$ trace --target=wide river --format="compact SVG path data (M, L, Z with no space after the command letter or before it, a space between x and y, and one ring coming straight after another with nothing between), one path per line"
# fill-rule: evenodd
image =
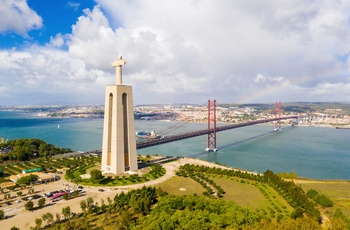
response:
M285 127L279 132L274 132L272 125L255 125L217 133L217 144L218 152L205 152L207 137L203 136L198 137L138 150L138 154L163 155L194 157L213 162L217 162L240 169L252 171L263 172L269 169L276 173L283 172L296 172L299 177L305 177L315 179L339 179L350 180L350 130L344 130L331 128L309 127ZM0 111L0 138L11 140L21 138L39 138L60 147L67 147L77 151L87 151L101 149L102 141L103 119L78 119L40 118L24 112L14 112ZM145 121L135 120L135 127L136 131L150 131L155 130L159 133L177 122L153 121ZM198 129L205 129L205 124L189 123L180 128L177 132L185 132Z

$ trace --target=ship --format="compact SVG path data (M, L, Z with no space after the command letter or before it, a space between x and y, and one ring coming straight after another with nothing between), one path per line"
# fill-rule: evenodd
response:
M348 126L338 126L334 128L338 129L350 129L350 127Z
M156 134L155 130L154 130L150 132L143 132L145 131L140 132L136 132L136 137L138 138L151 139L155 139L160 138L160 136Z

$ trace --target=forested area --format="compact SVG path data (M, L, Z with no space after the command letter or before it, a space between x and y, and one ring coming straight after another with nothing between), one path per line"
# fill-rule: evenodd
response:
M10 150L9 152L0 155L0 161L15 160L23 161L27 161L31 159L42 157L47 158L52 157L53 155L71 152L71 149L67 148L60 148L55 146L51 144L48 144L44 141L40 139L17 139L15 140L10 140L5 143L0 144L0 148L6 148Z
M150 229L154 230L169 229L239 229L243 230L260 229L322 229L321 225L313 218L304 216L295 219L291 218L283 219L271 219L262 214L257 213L248 209L237 206L234 202L215 198L210 198L206 196L190 195L177 196L168 194L159 188L151 187L144 187L125 193L117 194L114 199L102 200L101 202L95 201L90 197L80 202L82 213L73 216L68 206L62 209L62 214L65 219L60 219L61 213L56 213L56 221L46 221L46 226L42 226L42 222L46 220L44 214L42 218L37 218L36 223L41 224L35 229L78 229L83 230L106 229ZM334 229L342 229L346 228L343 221L339 221L332 222Z

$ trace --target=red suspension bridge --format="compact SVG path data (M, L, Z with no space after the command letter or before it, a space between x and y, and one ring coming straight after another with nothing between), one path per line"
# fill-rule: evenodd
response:
M286 120L291 119L295 120L298 119L298 116L287 116L281 117L281 106L280 102L276 102L275 107L275 117L273 118L264 119L246 122L244 123L224 125L219 127L216 126L216 100L212 101L208 100L208 125L207 129L193 131L170 135L165 136L155 139L150 139L136 143L136 148L139 149L145 148L158 145L181 140L199 136L203 135L207 135L207 151L217 151L216 142L216 133L219 132L237 128L259 124L271 122L275 122L275 126L274 128L276 131L281 130L281 120ZM187 122L180 122L162 132L167 134L171 133L171 130L175 129L184 125Z

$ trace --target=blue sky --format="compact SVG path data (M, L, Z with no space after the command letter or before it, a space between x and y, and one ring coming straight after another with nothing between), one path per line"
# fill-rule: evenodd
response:
M345 0L333 1L290 0L242 1L223 0L220 4L212 0L151 0L147 1L137 0L80 0L74 1L52 0L5 0L0 6L0 97L3 105L74 104L103 104L106 85L115 84L115 71L110 65L120 54L129 61L123 70L123 84L133 85L134 104L169 103L196 103L203 104L209 99L215 99L220 103L265 103L301 101L350 101L350 58L350 2Z
M1 40L0 49L6 49L15 47L20 48L25 48L30 42L42 46L50 42L50 37L54 36L59 33L64 34L69 34L72 30L72 25L76 22L78 17L83 15L83 9L90 8L88 9L93 9L95 2L91 0L70 1L54 0L45 1L39 0L28 0L27 3L29 8L33 10L41 19L41 26L39 21L33 29L26 30L27 36L12 30L4 31L1 35Z

